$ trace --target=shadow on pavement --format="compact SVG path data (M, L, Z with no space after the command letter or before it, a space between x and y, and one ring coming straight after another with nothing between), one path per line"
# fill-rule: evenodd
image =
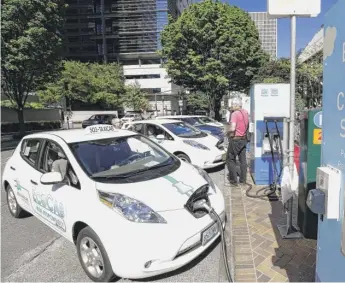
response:
M286 225L286 214L282 215L283 205L280 201L270 201L271 209L271 214L268 215L270 219L276 242L278 247L274 249L276 253L271 259L272 263L272 269L286 276L290 282L314 282L315 276L315 272L316 250L312 247L317 244L315 240L309 240L304 238L300 239L283 239L278 229L278 225Z

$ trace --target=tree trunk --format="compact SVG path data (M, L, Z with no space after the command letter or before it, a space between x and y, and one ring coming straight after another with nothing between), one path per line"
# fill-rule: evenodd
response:
M19 133L21 137L24 136L25 132L25 128L24 115L24 109L22 108L18 109L17 108L17 112L19 127Z
M219 99L215 99L214 106L215 116L215 120L220 121L221 119L220 108L221 110L221 100Z

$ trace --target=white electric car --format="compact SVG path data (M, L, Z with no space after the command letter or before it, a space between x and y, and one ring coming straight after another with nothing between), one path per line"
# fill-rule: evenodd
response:
M204 169L213 168L225 163L225 155L226 153L223 148L222 142L213 136L203 132L196 128L180 120L164 119L158 119L154 120L150 120L136 121L124 124L122 129L128 129L143 134L159 144L170 152L174 154L182 160L196 165Z
M116 130L112 125L96 125L85 129L58 131L33 134L24 137L6 164L3 174L3 186L6 191L9 210L14 217L19 218L25 211L32 214L48 226L76 245L78 257L85 272L94 282L110 281L116 276L127 278L145 278L168 272L185 265L205 251L216 239L220 233L217 225L211 216L196 206L202 201L215 209L222 219L223 229L225 224L224 202L223 195L204 170L180 160L146 137L126 130Z
M177 120L183 119L187 121L189 121L186 119L194 119L198 124L199 125L205 125L212 126L220 128L224 128L224 124L221 123L207 116L201 115L172 115L168 116L159 116L155 119L179 119Z

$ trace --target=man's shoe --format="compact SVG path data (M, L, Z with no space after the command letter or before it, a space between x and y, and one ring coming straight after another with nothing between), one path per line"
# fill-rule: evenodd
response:
M238 187L238 183L233 181L229 181L230 185L236 187Z

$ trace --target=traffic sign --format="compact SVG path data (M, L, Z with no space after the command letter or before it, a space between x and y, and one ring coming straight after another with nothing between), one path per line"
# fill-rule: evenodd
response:
M319 128L322 128L322 111L320 111L316 113L313 119L315 126Z
M322 129L314 129L313 134L313 144L321 144L322 142Z

